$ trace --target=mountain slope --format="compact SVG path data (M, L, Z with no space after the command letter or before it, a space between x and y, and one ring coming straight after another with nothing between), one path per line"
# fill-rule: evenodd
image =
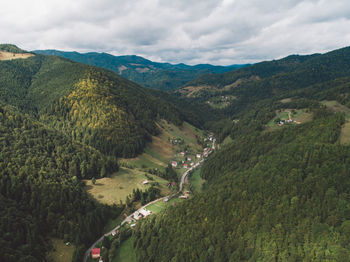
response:
M36 55L37 56L26 59L1 62L0 67L1 76L0 81L1 90L0 100L6 103L30 112L46 124L69 135L75 140L95 147L102 152L116 156L134 156L141 151L151 135L155 135L157 131L154 120L158 117L170 120L176 124L181 124L181 114L172 106L160 98L156 97L146 89L139 86L110 72L57 57L50 56Z
M156 63L138 56L115 56L105 53L87 53L83 54L76 52L66 52L54 50L37 50L34 52L49 55L54 55L67 58L82 63L93 65L112 70L122 76L141 85L162 90L171 90L182 86L191 80L201 75L206 74L221 73L233 70L244 66L246 65L219 66L215 66L207 64L192 66L181 64L174 65L167 63Z
M324 106L326 100L337 100L345 109L349 105L350 83L348 75L350 71L350 48L345 48L322 55L309 56L304 59L289 57L284 61L299 60L284 68L280 65L284 60L270 62L226 74L221 77L215 76L207 85L220 89L243 76L249 78L255 74L260 78L241 83L227 92L237 97L224 111L231 120L226 127L232 141L212 156L203 166L201 176L208 181L203 191L184 203L168 209L163 213L138 225L134 234L134 243L139 261L348 261L350 257L350 241L349 237L350 211L349 187L350 179L350 145L340 145L340 135L349 116L341 112L334 113L331 109ZM281 124L272 130L267 128L267 123L283 110L297 111L302 109L313 116L309 122ZM196 99L208 99L204 93Z
M182 124L182 114L173 106L149 90L116 75L112 72L53 56L35 55L26 58L0 61L0 242L1 246L0 261L42 261L51 247L48 238L55 237L74 244L75 250L73 261L80 261L86 246L90 245L102 232L107 219L118 217L124 206L106 206L98 203L87 194L81 179L105 177L118 170L117 156L133 156L142 151L149 138L157 132L155 121L159 119L166 119L175 124ZM0 46L0 52L27 53L12 46Z

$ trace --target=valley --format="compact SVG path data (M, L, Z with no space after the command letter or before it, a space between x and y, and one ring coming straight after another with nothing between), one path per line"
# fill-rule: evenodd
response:
M41 261L44 257L55 262L70 261L98 261L100 256L105 261L140 261L144 262L175 261L350 261L350 239L348 235L350 220L350 135L350 96L349 92L350 48L346 47L323 54L301 56L293 55L281 59L263 62L232 70L207 74L182 65L158 65L174 73L173 83L166 92L156 90L157 74L147 87L130 81L111 71L60 57L38 53L25 57L29 53L13 45L0 45L0 52L19 59L0 60L0 227L1 261ZM131 66L140 74L149 74L156 65L139 57L123 57L124 61L117 67L122 75ZM179 84L176 79L179 68L192 71L190 82ZM100 54L91 54L97 62L101 59Z

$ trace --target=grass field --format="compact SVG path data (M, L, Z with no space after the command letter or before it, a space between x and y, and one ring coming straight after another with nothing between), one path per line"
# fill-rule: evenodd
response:
M150 187L150 185L142 185L142 181L146 180L145 172L141 171L138 169L130 169L121 167L119 172L113 175L109 178L105 178L97 179L95 185L92 184L91 180L85 180L86 184L86 188L89 193L96 199L102 203L108 204L110 205L115 204L119 204L121 200L124 203L127 196L132 193L133 189L140 188L138 189L144 190ZM160 185L161 192L164 196L169 193L169 189L167 187L168 181L153 175L147 174L155 180L149 182L158 182Z
M230 135L226 137L222 143L224 145L231 143L233 141Z
M9 52L1 51L0 52L0 60L9 60L20 59L24 59L34 56L34 54L26 53L17 53L19 54Z
M350 144L350 119L348 118L342 128L340 138L340 144L344 145L345 144Z
M342 128L340 138L340 144L350 144L350 108L347 107L343 105L336 101L322 101L322 104L326 105L327 107L328 108L335 112L341 112L345 113L346 121Z
M124 241L118 249L116 253L116 255L112 261L113 262L137 262L136 257L136 255L133 246L133 241L131 237L130 238Z
M72 258L75 247L71 244L67 246L65 244L62 239L51 238L51 242L53 246L53 251L49 253L47 257L47 261L58 262L63 262L72 261Z
M275 121L277 119L285 120L289 119L289 112L292 112L292 109L287 109L280 111L276 111L276 116L268 122L267 126L269 130L273 130L275 129L282 128L276 124ZM292 119L297 123L301 124L306 122L311 121L313 116L312 113L307 112L306 109L296 109L294 114L292 114Z
M200 169L198 169L190 176L189 181L190 185L191 184L194 191L195 192L200 192L202 191L202 187L205 182L205 180L200 177Z
M170 206L174 204L172 203L176 203L184 201L183 199L176 198L172 198L174 199L170 199L168 202L160 201L159 201L146 207L148 210L152 211L152 213L158 213L165 209L165 208Z
M135 158L129 159L121 159L120 162L125 163L131 166L134 166L142 168L158 168L161 170L165 168L171 160L175 160L174 157L176 153L181 151L186 144L194 153L201 150L201 146L197 142L196 135L203 137L203 131L197 129L191 125L185 122L181 127L176 126L163 120L158 123L158 127L162 133L156 137L152 137L152 142L145 148L145 152L139 156ZM174 145L169 142L169 138L181 138L185 141L183 145Z
M335 112L341 112L345 113L346 118L350 118L350 108L347 107L343 105L336 101L322 101L322 104L326 105L327 107L328 108Z
M279 101L283 103L288 103L292 101L292 99L290 98L286 98Z

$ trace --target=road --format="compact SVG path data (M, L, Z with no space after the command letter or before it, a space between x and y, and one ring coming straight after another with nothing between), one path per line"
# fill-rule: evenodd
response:
M126 223L132 222L132 218L136 212L140 212L141 209L145 208L150 205L159 201L161 201L165 199L165 198L169 198L181 193L183 189L183 185L187 176L192 170L196 168L201 164L203 163L204 159L204 158L198 162L193 166L187 170L183 173L181 179L178 192L171 195L165 196L161 198L159 198L153 201L146 204L137 210L135 211L123 220L120 225L117 226L109 232L103 235L91 245L89 249L85 252L83 260L83 262L86 262L92 249L100 242L102 241L105 236L108 236L112 234L112 232L116 231L117 230ZM212 143L212 148L214 151L215 147L215 138ZM212 150L208 152L209 156L212 151Z

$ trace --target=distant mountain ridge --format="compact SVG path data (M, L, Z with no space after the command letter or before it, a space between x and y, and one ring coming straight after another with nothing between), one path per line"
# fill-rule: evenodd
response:
M228 72L248 65L215 66L208 64L200 64L192 66L181 63L180 64L160 63L151 61L139 56L134 55L116 56L110 54L93 52L87 53L67 52L56 50L35 50L34 53L49 55L54 55L70 59L78 62L96 66L111 70L128 79L146 87L162 90L170 90L178 88L184 85L188 82L202 75Z

